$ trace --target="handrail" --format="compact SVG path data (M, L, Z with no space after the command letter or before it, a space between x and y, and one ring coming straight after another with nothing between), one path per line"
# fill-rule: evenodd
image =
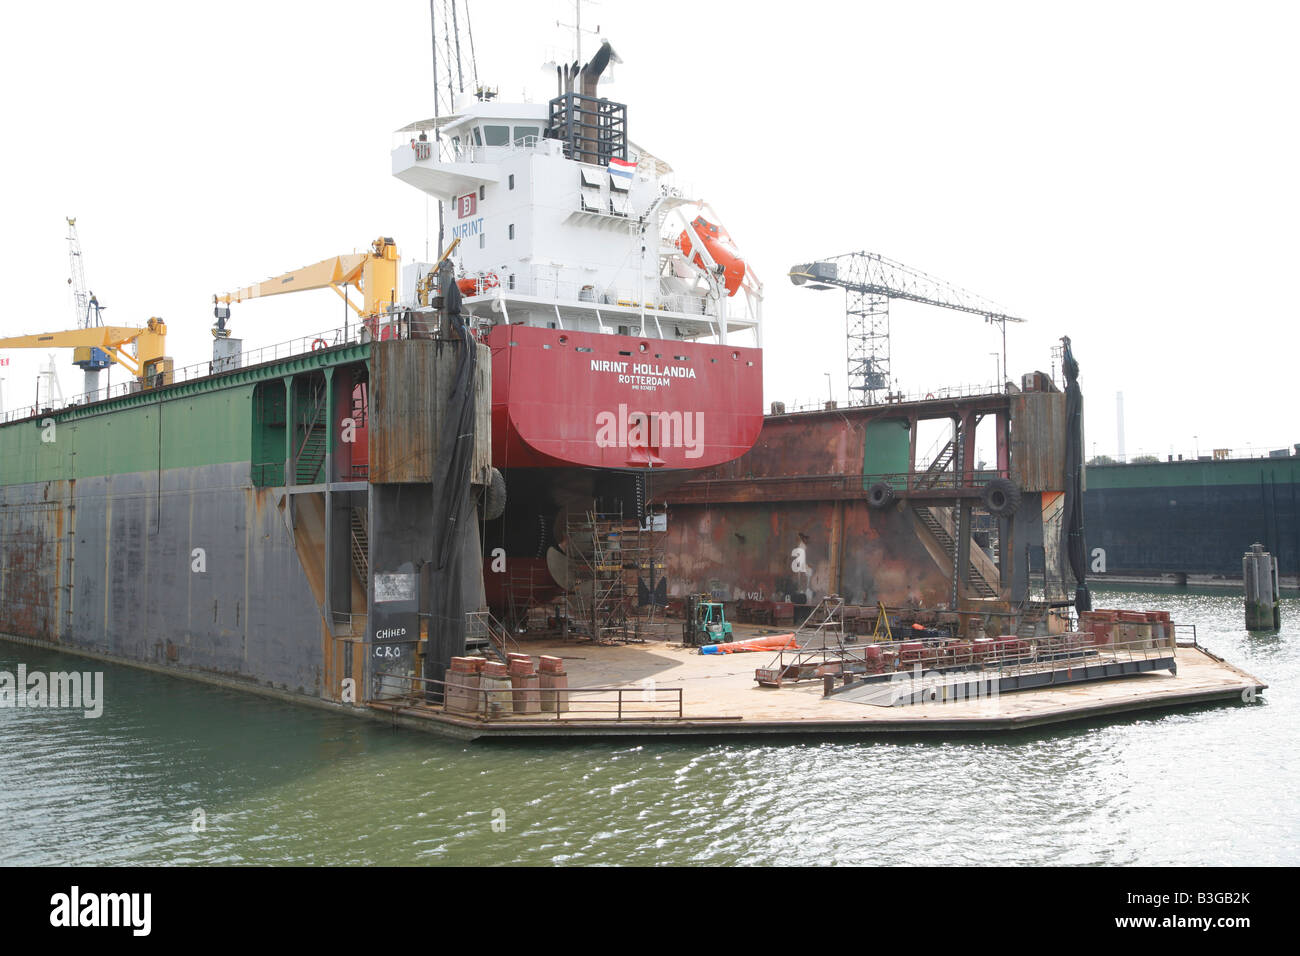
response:
M456 681L438 680L409 675L381 672L374 675L384 680L407 681L413 686L409 693L367 700L367 704L400 708L404 705L414 709L434 709L450 716L487 722L522 717L527 719L641 721L649 720L684 719L684 696L682 688L653 686L526 688L475 687ZM554 709L539 708L526 711L517 709L521 695L531 695L530 703L555 703ZM448 688L455 688L451 695L473 702L473 707L447 707ZM612 699L582 699L593 694L613 695Z
M314 401L310 416L304 424L306 425L302 442L298 448L292 463L295 470L295 475L303 453L317 427L325 427L324 423L320 422L321 413L328 401L329 389L325 385L314 389Z
M977 647L974 641L956 639L896 640L782 650L766 667L756 669L756 680L777 683L821 678L829 665L837 674L880 679L918 669L943 673L975 669L995 676L1012 676L1041 671L1047 666L1076 661L1118 662L1168 657L1177 647L1173 628L1164 637L1141 637L1130 640L1096 643L1093 633L1076 631L1026 638L1009 635L992 638Z
M396 312L382 318L373 333L362 323L300 337L240 353L238 367L218 370L212 361L200 362L172 370L168 384L144 391L137 380L133 379L102 389L65 398L60 402L42 406L23 406L0 414L0 422L16 421L131 395L163 390L167 387L201 379L218 377L258 366L317 352L322 352L350 345L366 344L375 339L406 339L409 334L408 324L401 317L406 313Z

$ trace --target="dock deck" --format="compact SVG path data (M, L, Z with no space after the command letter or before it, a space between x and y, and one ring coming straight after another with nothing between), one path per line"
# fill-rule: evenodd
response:
M1008 693L985 699L878 707L846 699L824 697L821 680L770 688L757 686L753 672L772 658L771 652L703 656L694 648L662 643L596 646L589 643L536 640L522 643L521 652L564 658L572 701L583 687L627 688L625 715L619 720L610 707L600 714L517 714L488 720L446 713L439 707L396 701L373 701L370 707L390 713L397 724L462 738L558 738L600 736L835 734L988 734L1188 705L1250 701L1267 687L1260 680L1196 645L1176 648L1177 674L1154 672L1107 680ZM638 717L637 707L662 713Z

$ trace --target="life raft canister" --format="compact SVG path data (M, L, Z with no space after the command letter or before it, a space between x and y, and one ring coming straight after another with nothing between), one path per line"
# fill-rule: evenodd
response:
M678 246L686 258L691 259L692 243L692 233L699 237L705 248L716 263L723 268L724 285L729 296L735 295L743 280L745 273L745 263L731 243L729 237L722 234L718 226L707 221L701 216L697 216L689 228L682 231L678 239ZM694 264L701 268L705 268L702 258L697 252L693 260Z

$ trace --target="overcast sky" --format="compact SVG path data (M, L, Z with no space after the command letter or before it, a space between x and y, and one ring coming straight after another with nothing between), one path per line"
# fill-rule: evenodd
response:
M765 286L765 398L800 403L845 393L844 294L794 288L784 276L793 263L858 250L879 252L981 294L1031 321L1009 331L1010 372L1050 368L1050 347L1069 334L1082 369L1088 454L1116 452L1116 392L1123 391L1127 455L1279 448L1300 441L1294 392L1300 335L1293 280L1300 257L1298 6L1281 3L750 2L586 3L583 25L599 26L623 60L603 94L627 103L630 137L674 166L679 186L711 202ZM10 280L0 336L71 327L65 216L77 216L88 281L116 325L163 316L178 367L210 357L211 296L392 235L405 259L423 258L428 237L423 196L390 176L392 130L431 113L428 2L408 2L48 3L7 6L0 51L4 123L2 249ZM539 68L550 55L572 52L572 2L495 0L471 5L479 76L508 99L550 97L554 78ZM893 373L908 392L994 381L1001 338L977 317L897 302L893 307ZM234 330L249 349L341 325L342 303L326 290L235 307ZM5 406L31 402L43 353L6 351ZM64 393L80 392L81 375L65 352L59 363Z

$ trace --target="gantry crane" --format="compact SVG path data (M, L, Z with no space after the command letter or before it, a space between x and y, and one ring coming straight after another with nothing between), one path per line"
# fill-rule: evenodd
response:
M79 364L90 361L95 350L126 369L146 388L169 383L172 360L165 356L166 325L160 318L152 317L143 328L109 326L99 326L33 335L0 338L0 348L74 348L74 363Z
M365 320L372 320L394 308L397 295L397 273L399 258L393 238L379 237L372 243L369 252L337 256L230 293L213 296L218 324L212 333L219 338L229 336L225 324L229 310L221 310L220 306L249 299L312 289L331 288L340 295L350 308ZM359 307L347 294L347 286L354 286L362 290L363 304Z
M837 287L845 288L849 390L862 392L861 404L873 404L877 392L889 389L890 382L889 300L897 298L980 315L989 323L999 323L1002 335L1002 369L1006 369L1006 322L1020 323L1026 320L1008 314L998 305L927 274L874 253L858 252L833 257L792 267L788 275L794 284L821 290Z

